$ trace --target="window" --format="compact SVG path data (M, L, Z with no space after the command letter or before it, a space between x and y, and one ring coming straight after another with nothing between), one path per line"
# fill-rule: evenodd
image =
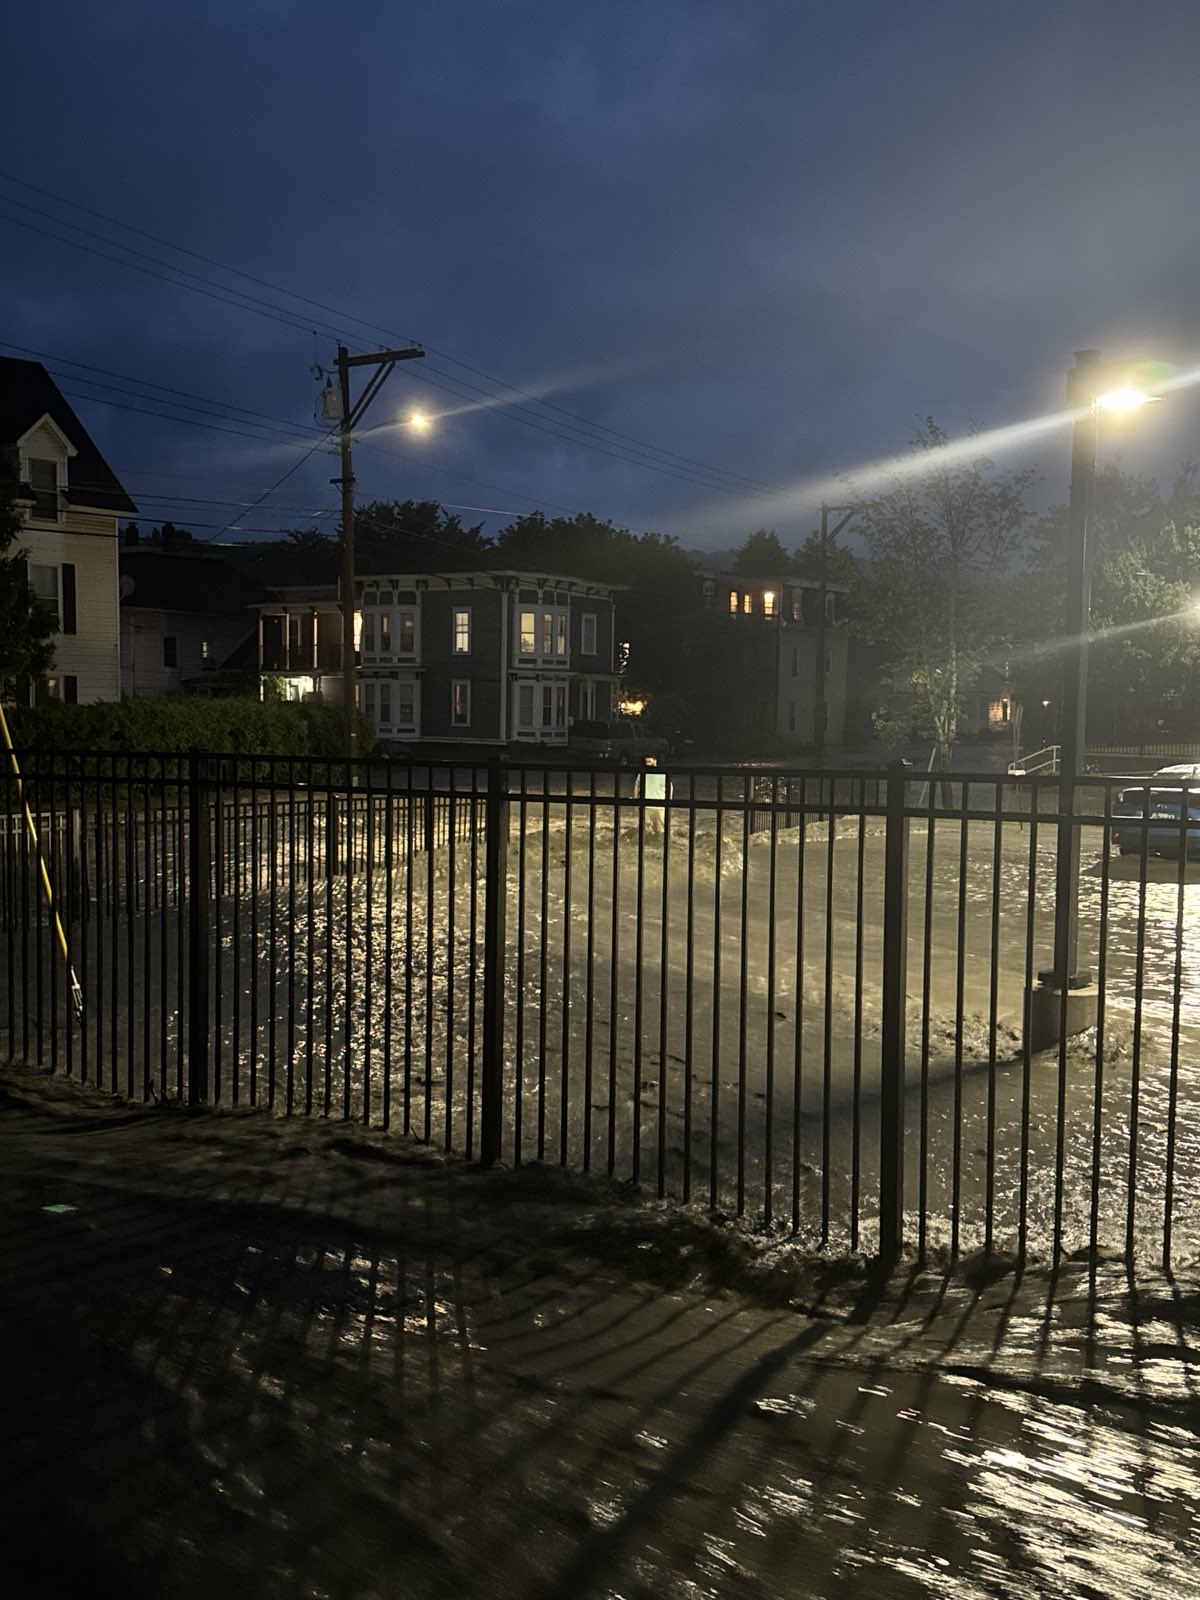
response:
M566 657L568 652L567 615L561 611L556 614L555 621L555 654L560 657Z
M395 727L407 731L412 731L416 725L416 685L410 681L400 681L395 684L396 696Z
M363 653L375 653L375 620L373 612L363 611L362 616L360 635L360 648Z
M392 685L390 681L385 680L380 682L378 686L379 704L379 726L390 726L392 721Z
M468 726L470 722L470 682L458 680L451 683L451 716L452 724L457 727Z
M597 618L595 614L584 614L582 618L581 648L582 654L593 655L597 654Z
M35 517L41 520L59 520L60 508L57 465L55 461L34 458L28 461L29 484L33 492Z
M359 687L358 701L360 709L374 722L375 719L376 685L372 682L364 682Z
M162 640L163 650L163 667L169 669L176 669L178 665L177 636L164 635Z
M74 563L63 563L60 569L61 595L61 630L64 634L73 635L77 632L76 581L76 569Z
M530 684L522 684L518 686L517 707L517 724L520 729L531 729L534 725L534 686Z
M382 611L379 615L379 654L391 655L391 611Z
M65 675L62 681L63 701L68 704L78 704L78 681L76 675Z
M59 588L58 571L57 567L31 564L28 569L29 583L35 597L42 608L50 613L57 628L59 621Z
M565 684L555 686L554 697L554 727L563 729L566 725L567 686Z
M536 647L536 614L532 611L521 611L519 618L519 650L521 655L534 655Z
M551 725L553 717L553 687L549 685L544 685L542 691L542 725L546 727Z
M542 615L542 656L552 656L554 648L554 622L553 613L545 611Z
M764 615L769 618L776 616L776 596L773 590L764 591L763 600Z
M802 619L802 602L800 593L798 592L793 596L792 607L792 620L799 623Z
M400 611L398 615L398 652L402 655L410 656L415 655L415 611Z
M743 596L742 607L744 614L750 614L752 611L753 596L748 590Z
M470 653L471 645L471 610L463 608L453 610L452 649L454 655L465 655Z
M738 591L730 589L729 594L729 610L731 615L737 615L739 608L739 598Z
M579 713L582 720L596 720L596 687L594 683L586 682L580 685L579 696Z

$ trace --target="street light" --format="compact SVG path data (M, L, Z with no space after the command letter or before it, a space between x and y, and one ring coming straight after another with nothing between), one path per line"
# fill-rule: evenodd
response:
M1078 966L1079 828L1074 824L1075 795L1085 750L1090 603L1089 536L1094 510L1099 412L1130 412L1156 397L1137 382L1137 369L1104 363L1098 350L1077 351L1076 363L1067 376L1067 402L1077 412L1072 441L1065 627L1068 643L1065 663L1060 723L1061 760L1060 817L1057 836L1056 885L1053 967L1039 972L1039 984L1031 1016L1032 1048L1043 1048L1059 1039L1063 1017L1068 1035L1082 1031L1095 1022L1096 1000L1089 971Z

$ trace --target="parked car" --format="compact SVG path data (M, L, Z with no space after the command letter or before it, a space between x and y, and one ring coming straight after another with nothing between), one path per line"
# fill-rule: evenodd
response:
M669 752L668 740L652 733L635 719L619 718L610 722L582 720L575 722L569 730L567 747L576 753L627 766L641 765L647 756L663 756Z
M1144 787L1124 790L1118 798L1123 810L1114 820L1111 835L1113 844L1121 855L1142 854L1178 858L1182 843L1188 858L1200 858L1200 790L1180 787Z

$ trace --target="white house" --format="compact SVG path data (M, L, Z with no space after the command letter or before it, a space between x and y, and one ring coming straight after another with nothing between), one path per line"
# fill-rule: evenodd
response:
M0 469L13 481L25 522L20 542L26 553L31 587L57 619L54 668L46 682L28 691L33 696L83 703L120 697L118 519L137 510L53 379L40 363L0 356Z

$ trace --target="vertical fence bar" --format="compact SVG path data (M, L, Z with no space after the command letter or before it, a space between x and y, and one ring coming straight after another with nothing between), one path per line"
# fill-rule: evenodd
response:
M507 858L508 824L507 775L496 756L488 760L485 806L485 889L483 1003L480 1126L480 1162L485 1166L492 1166L501 1155L503 1104L504 999L507 909Z
M909 824L906 810L908 763L898 762L888 768L884 879L884 906L881 1033L880 1156L880 1260L889 1267L898 1262L903 1246L904 1200L906 1008Z
M209 1020L209 990L211 922L209 889L210 851L208 806L205 782L204 758L199 748L192 746L188 760L188 806L189 830L188 897L188 1104L199 1105L206 1101L208 1093Z

